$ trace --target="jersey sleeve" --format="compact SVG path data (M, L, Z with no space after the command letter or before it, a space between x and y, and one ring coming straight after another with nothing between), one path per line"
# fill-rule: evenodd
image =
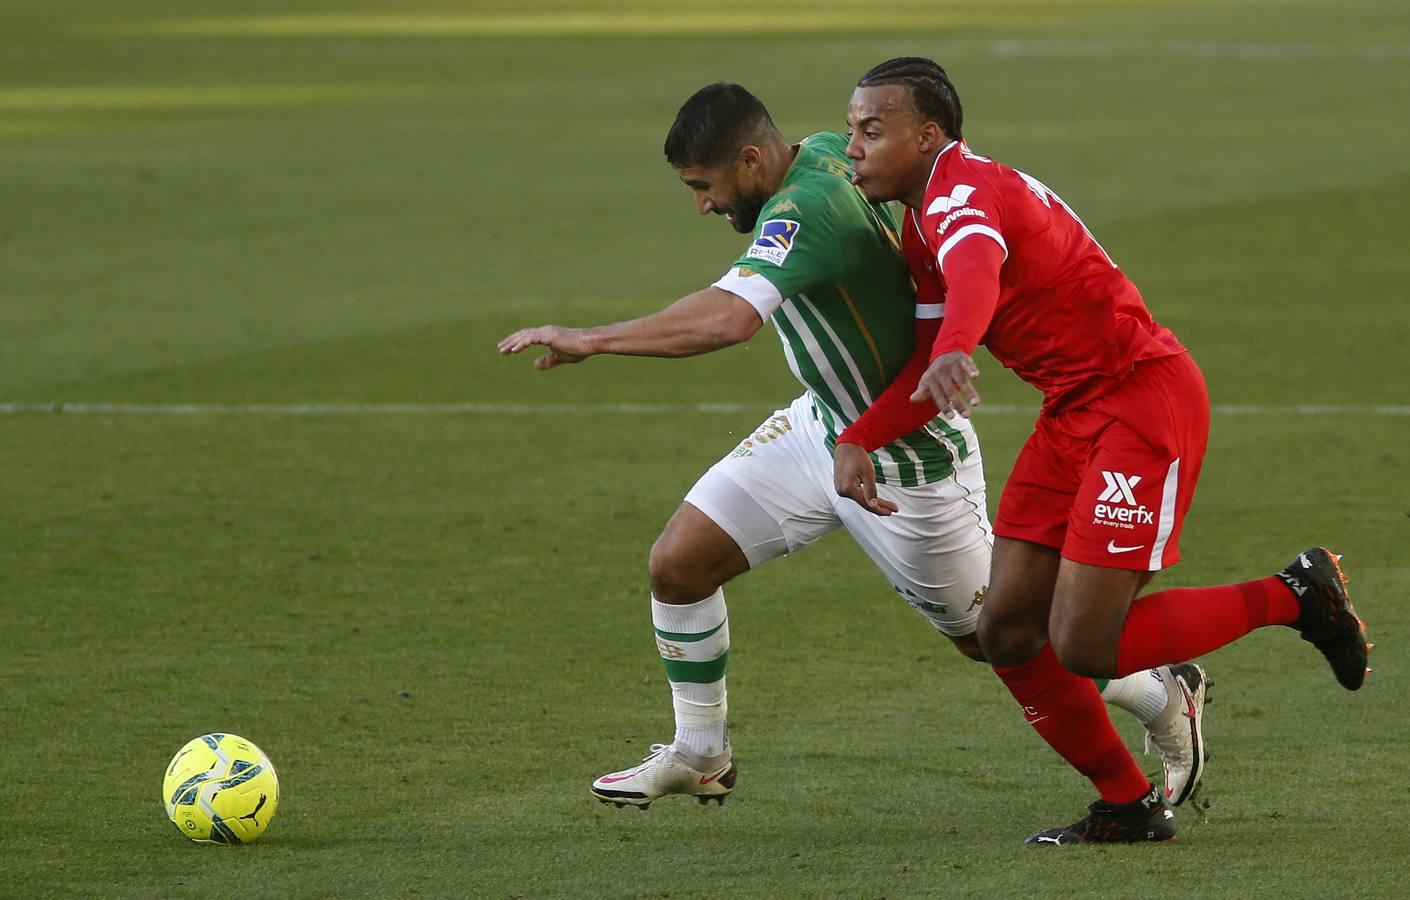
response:
M956 351L972 354L988 329L996 310L1000 292L1000 271L1004 258L1000 247L988 241L971 241L954 249L947 261L946 277L948 313L928 355L932 360L945 353Z
M928 245L935 248L934 269L945 284L947 315L929 355L933 358L956 349L971 355L985 333L997 307L999 292L999 272L1009 253L1004 234L1003 206L996 182L972 166L953 178L930 186L927 191L925 213L922 226L928 233Z
M801 193L794 193L769 204L761 214L751 244L728 272L713 285L735 294L754 306L762 318L768 319L785 298L795 296L828 279L828 273L836 270L835 237L828 216L807 216L807 197Z
M1007 257L1008 248L1004 235L1005 225L999 180L972 162L949 178L932 182L927 189L921 226L925 231L926 243L935 250L935 265L943 275L947 257L956 248L967 242L989 240L997 244Z
M755 267L746 265L735 265L723 276L711 285L738 296L755 308L762 320L767 321L773 313L783 302L783 296L770 280L760 276Z

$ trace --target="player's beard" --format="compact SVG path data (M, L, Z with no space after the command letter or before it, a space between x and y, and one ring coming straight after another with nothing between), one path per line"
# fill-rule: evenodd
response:
M753 232L763 205L769 198L756 198L740 195L733 207L727 211L732 215L731 225L736 232L743 233Z

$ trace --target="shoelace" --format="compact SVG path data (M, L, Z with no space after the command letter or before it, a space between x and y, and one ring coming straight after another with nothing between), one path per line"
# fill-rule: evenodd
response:
M660 755L663 752L671 748L672 744L652 743L649 748L649 752L647 756L643 758L643 761L649 761Z

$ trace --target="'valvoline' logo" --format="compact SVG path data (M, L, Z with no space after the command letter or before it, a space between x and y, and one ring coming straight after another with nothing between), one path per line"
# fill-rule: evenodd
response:
M972 186L961 184L955 186L948 197L936 197L926 210L926 215L943 214L965 206L977 189Z

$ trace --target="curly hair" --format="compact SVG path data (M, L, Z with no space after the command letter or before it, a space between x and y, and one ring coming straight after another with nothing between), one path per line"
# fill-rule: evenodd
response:
M857 87L867 87L900 84L909 86L915 108L924 117L939 123L951 139L962 139L963 111L959 95L944 69L935 61L921 57L901 57L891 59L876 66L863 75L857 83Z

